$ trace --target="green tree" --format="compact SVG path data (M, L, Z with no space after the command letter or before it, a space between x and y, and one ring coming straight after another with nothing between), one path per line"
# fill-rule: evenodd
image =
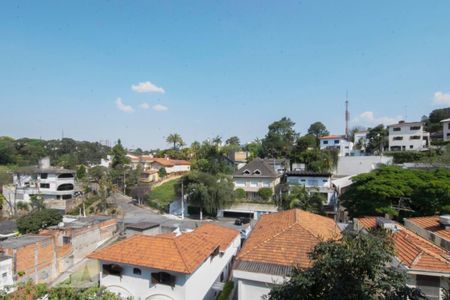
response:
M161 179L163 179L167 176L167 172L165 168L163 168L165 167L161 168L158 170L158 174Z
M17 219L17 225L18 231L22 234L33 232L34 233L38 232L40 229L55 225L62 221L62 217L61 213L56 210L52 209L40 209L42 210L34 211L27 215L21 217Z
M271 188L261 188L258 190L258 194L261 199L265 201L269 201L273 194L273 192Z
M373 154L376 153L380 154L383 150L388 144L387 138L388 136L388 130L384 127L385 126L381 124L373 128L368 128L367 139L368 143L366 148L366 152Z
M249 152L249 160L253 159L257 157L263 157L264 155L263 147L262 145L262 141L259 139L255 139L254 141L249 143L245 145L244 150Z
M323 123L318 121L319 122L312 123L308 129L308 134L315 136L316 140L316 145L319 146L319 139L320 137L328 135L329 133L326 127Z
M245 199L246 197L246 193L244 189L240 188L239 188L234 191L235 198L239 200L241 199Z
M268 126L268 132L262 142L263 155L270 157L289 157L295 141L297 137L297 134L294 129L295 124L290 118L284 117L278 121L274 122Z
M177 133L172 133L174 134L170 134L166 139L166 142L170 144L173 144L173 150L177 150L178 149L185 144L181 136Z
M327 300L380 299L419 299L427 299L417 290L409 288L406 284L406 273L399 269L387 266L393 261L394 251L390 236L384 231L375 231L370 234L359 232L345 232L340 240L330 240L319 243L309 255L313 265L307 269L295 269L289 281L272 289L269 295L270 300L300 299L304 300L323 299Z
M285 209L299 208L308 211L319 214L324 214L324 208L323 206L326 201L325 196L321 194L316 191L309 191L302 185L297 186L293 186L286 190L283 196L283 205Z
M117 169L122 167L130 162L129 158L126 156L127 152L126 151L123 147L121 143L121 141L119 138L116 145L112 148L111 153L113 157L112 159L111 166L113 169Z
M226 144L229 145L241 146L240 145L240 141L239 137L235 136L233 136L231 137L226 140Z
M81 180L85 178L87 173L86 170L85 166L84 165L80 165L77 169L76 174L76 178L79 180Z

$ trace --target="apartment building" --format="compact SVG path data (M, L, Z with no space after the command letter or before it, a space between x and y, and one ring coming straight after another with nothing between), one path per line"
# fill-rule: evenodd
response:
M428 148L430 140L430 134L424 130L424 122L408 122L400 121L399 123L387 126L389 134L389 142L388 147L389 151L418 151L423 150Z
M350 156L353 149L353 142L349 141L344 135L327 135L329 136L324 136L319 138L320 143L319 144L321 150L326 150L328 149L333 150L337 150L339 156Z
M441 121L443 128L443 141L450 141L450 118L448 119L441 120Z

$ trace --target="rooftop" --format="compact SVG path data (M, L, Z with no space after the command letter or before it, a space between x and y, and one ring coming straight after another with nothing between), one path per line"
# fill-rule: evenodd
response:
M286 174L288 176L299 176L318 177L331 177L332 174L329 172L322 172L304 171L287 171Z
M167 158L153 158L152 160L157 163L163 166L167 166L184 165L190 165L190 162L185 160L178 160Z
M439 216L425 216L427 217L422 217L408 218L408 221L426 230L431 232L444 239L450 241L450 230L446 229L440 224L439 220Z
M319 139L346 139L345 135L327 135L325 136L319 137Z
M204 224L192 232L184 233L177 236L173 234L166 234L154 236L137 235L97 251L96 251L88 257L105 261L120 263L176 272L187 274L191 274L217 249L221 250L228 247L234 238L239 237L239 232L235 230L227 228L214 224ZM231 239L233 233L235 237Z
M125 224L125 226L127 229L144 230L157 227L161 225L160 224L151 222L141 222L137 223L129 223Z
M27 167L23 167L17 168L14 172L14 173L19 174L32 174L43 173L58 174L69 173L74 174L75 172L76 171L62 168L53 167L45 168L40 168L36 166L29 166Z
M17 232L17 228L16 221L14 220L6 220L0 222L0 234L9 234Z
M434 272L450 272L450 253L447 251L437 246L409 230L398 224L397 225L397 229L393 234L393 238L395 255L401 264L412 270ZM355 219L355 223L366 229L376 228L377 224L376 217L365 217Z
M450 118L442 120L439 122L450 122Z
M400 121L400 122L395 124L387 125L387 127L402 126L407 125L405 126L416 125L423 125L423 122L417 121L419 122L404 122Z
M50 236L34 235L22 235L24 236L10 238L6 240L2 241L0 241L0 247L5 248L11 248L15 249L23 247L27 245L32 244L46 240L51 238Z
M340 237L340 231L333 219L318 215L298 209L294 209L262 216L251 233L249 238L244 245L238 256L237 268L252 272L256 268L254 264L262 264L269 273L273 270L278 269L273 266L286 266L288 271L292 266L307 267L311 264L308 254L317 244L323 240L334 239ZM241 267L244 265L252 266L250 269ZM243 261L249 262L249 264L242 264Z
M268 178L276 178L280 176L267 162L263 159L259 158L255 158L244 166L238 170L234 173L233 177L247 177Z

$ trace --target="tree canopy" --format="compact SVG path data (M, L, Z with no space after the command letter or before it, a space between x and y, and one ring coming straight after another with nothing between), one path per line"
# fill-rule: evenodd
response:
M399 212L394 208L400 204L409 210L401 210L401 216L419 216L439 214L450 211L450 170L446 169L428 170L408 169L404 169L394 166L384 166L369 173L361 174L352 178L353 183L342 196L342 205L347 208L351 216L355 217L359 216L389 213L395 216Z
M284 117L278 121L274 122L268 126L268 132L262 142L262 146L265 156L270 157L288 157L292 149L294 143L297 137L297 133L295 132L294 127L295 124L290 118Z
M173 144L173 148L174 150L178 149L185 144L181 136L177 133L172 133L174 134L170 134L166 139L166 142L170 144Z
M365 151L372 154L375 153L381 154L380 153L388 144L387 138L388 136L388 130L384 127L385 126L381 124L373 128L369 128L368 130L367 137L368 143Z
M325 136L329 134L329 132L326 128L326 127L323 123L318 121L310 125L309 129L308 130L308 134L315 136L316 140L316 144L319 145L319 138L323 136Z
M57 225L62 220L62 216L60 212L56 210L52 209L43 209L34 211L28 214L17 219L17 226L18 230L21 234L30 233L30 232L35 233L39 231L40 229L45 228L49 226Z
M289 281L272 289L268 298L272 300L298 299L307 300L319 299L332 300L375 299L416 299L425 299L418 290L408 288L406 284L406 273L393 267L387 266L391 263L394 252L391 239L386 231L375 231L370 234L359 232L345 232L340 240L325 241L318 244L309 255L313 263L309 269L295 269Z

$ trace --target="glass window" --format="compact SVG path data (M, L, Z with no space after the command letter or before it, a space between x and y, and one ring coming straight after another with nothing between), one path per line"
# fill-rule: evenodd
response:
M401 128L399 127L395 127L394 126L393 131L401 131Z
M163 284L173 286L175 285L176 277L168 273L164 272L160 272L158 273L153 273L151 274L151 278L152 284Z
M334 140L334 144L339 144L340 141L338 140Z
M324 142L323 140L323 144L328 144L328 141L325 140Z
M403 140L403 137L399 136L395 136L394 138L393 136L393 140Z
M141 275L142 273L141 269L137 268L133 268L133 274L137 275Z
M46 189L50 188L50 184L48 183L40 183L40 188L48 188Z
M48 178L48 174L46 173L41 173L40 176L41 179L47 179Z
M412 126L411 125L410 130L420 130L421 128L421 126Z

